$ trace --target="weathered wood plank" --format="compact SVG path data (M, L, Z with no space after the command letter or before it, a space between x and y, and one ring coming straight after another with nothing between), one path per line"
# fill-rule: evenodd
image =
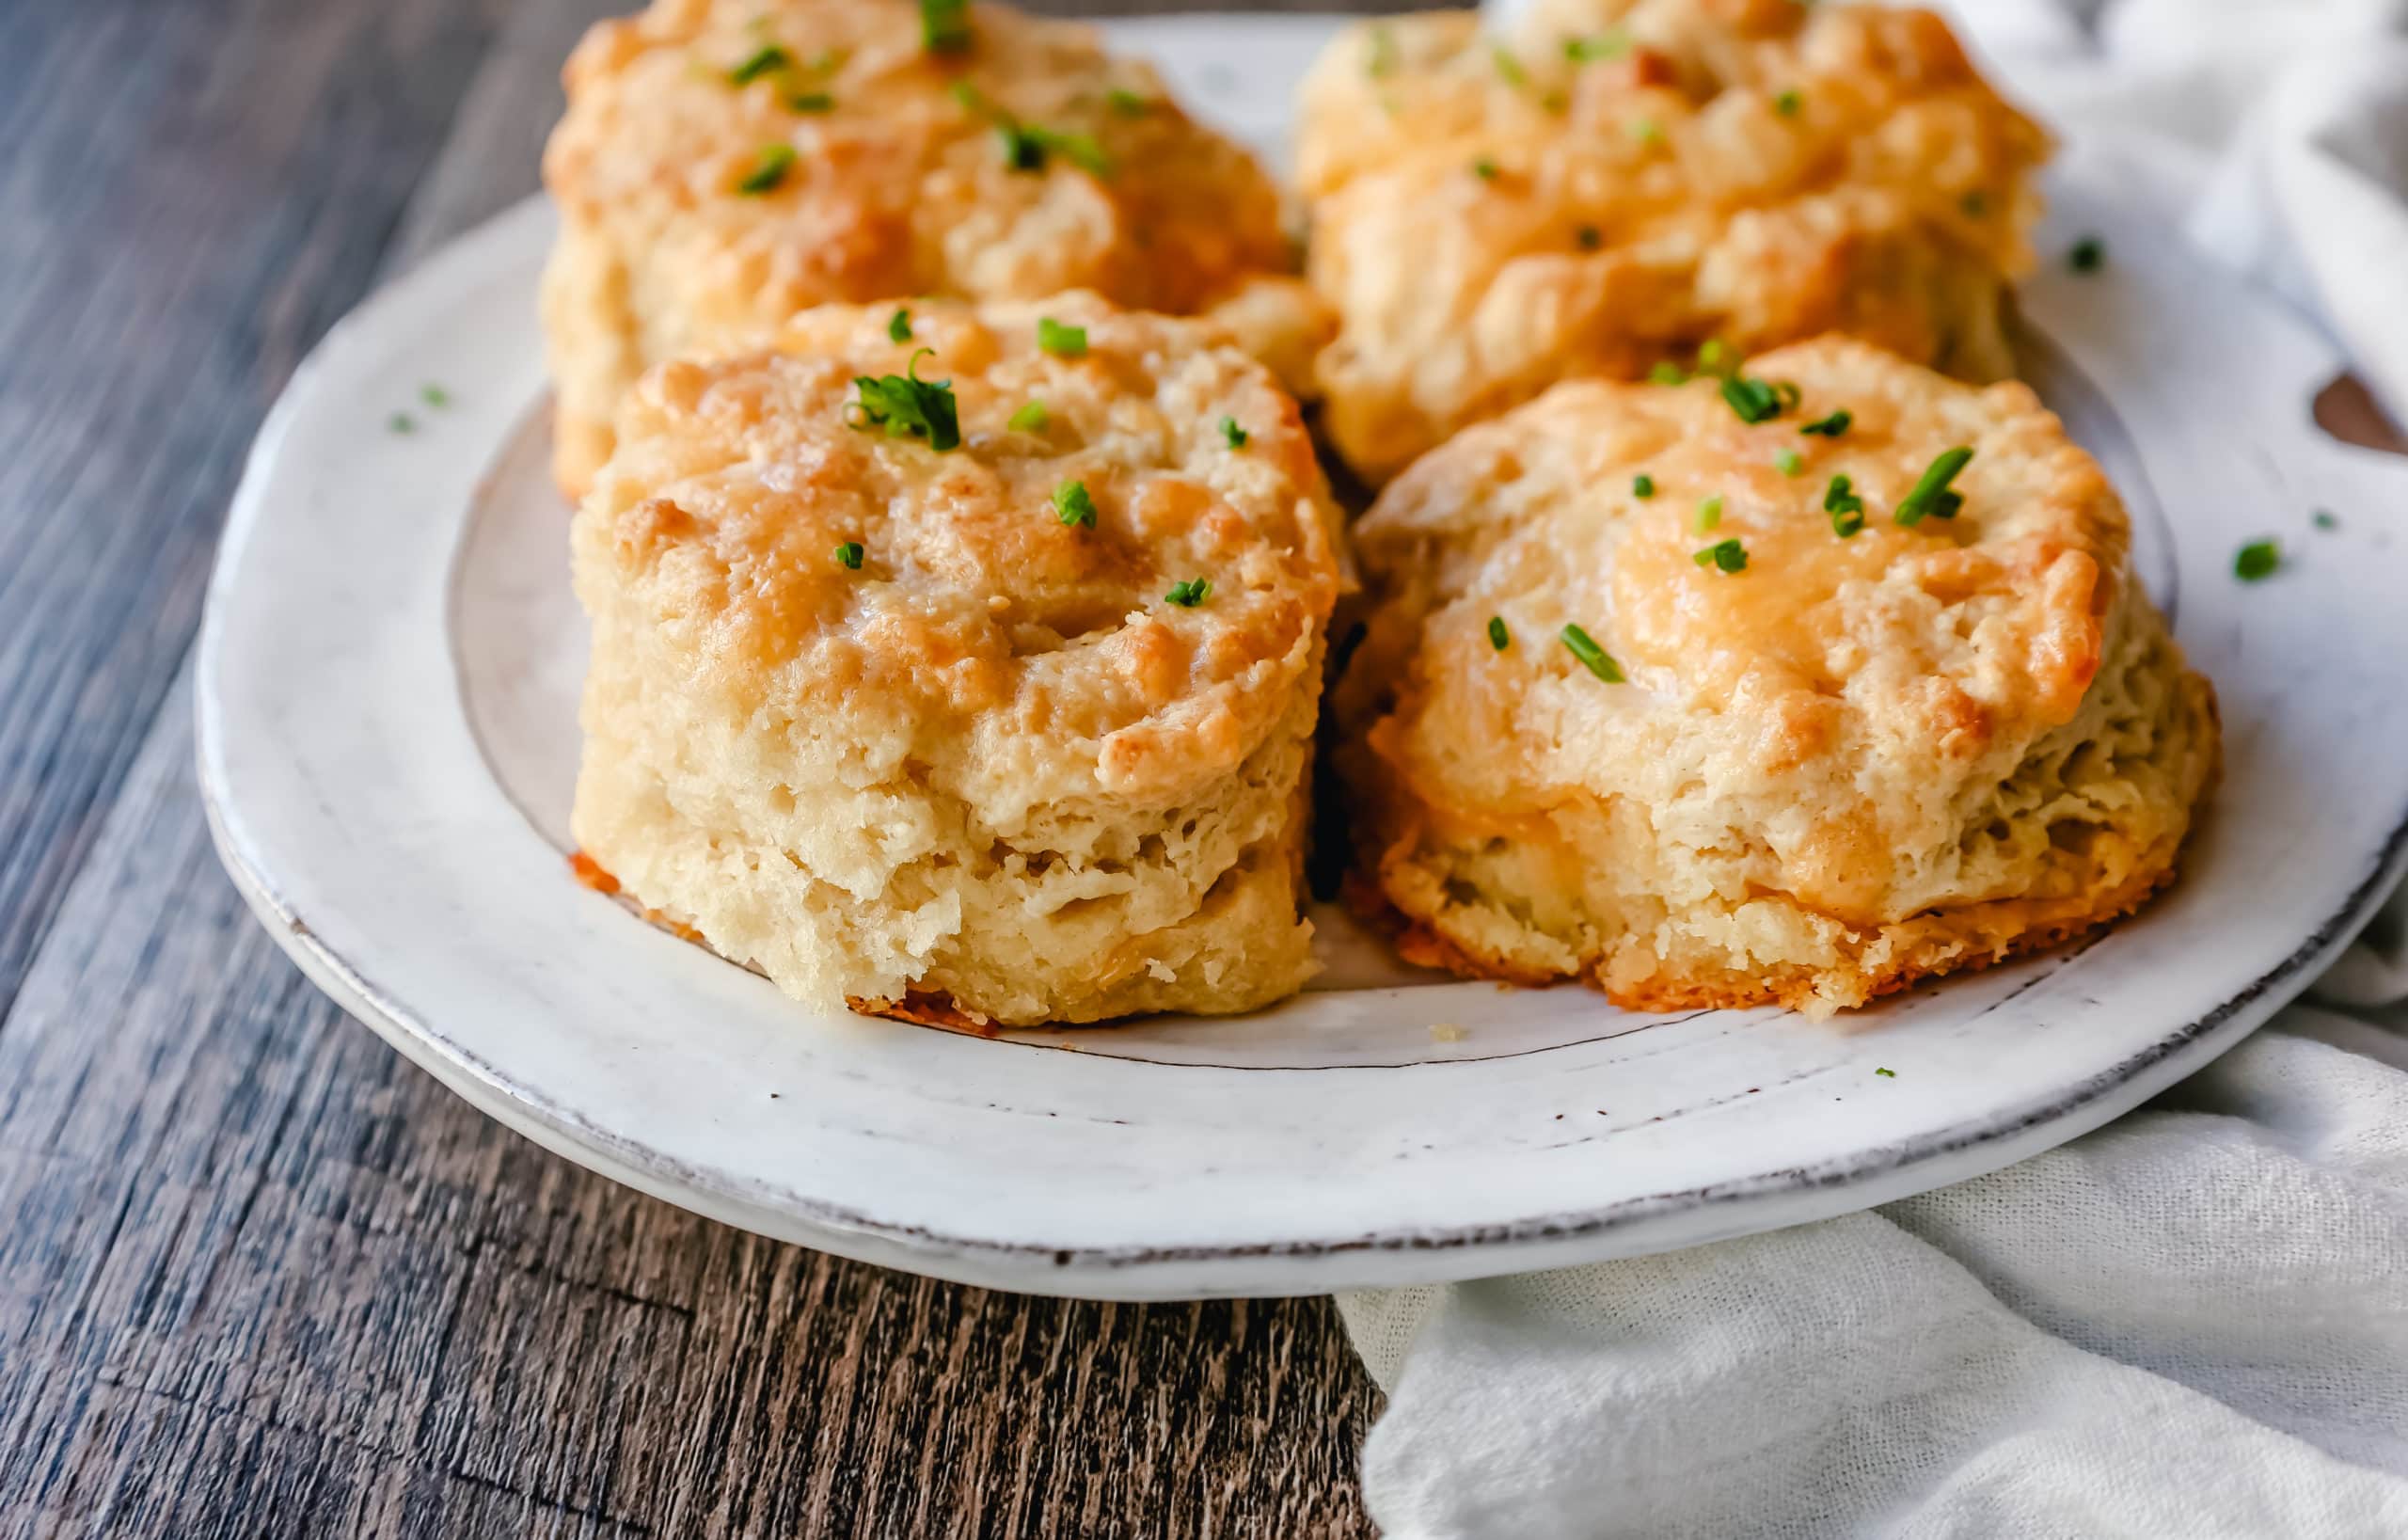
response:
M407 0L383 9L255 0L222 8L45 4L0 8L0 1534L496 1536L1363 1533L1352 1469L1372 1394L1322 1301L1141 1309L1017 1299L865 1268L730 1230L614 1186L519 1141L459 1103L313 992L250 922L210 856L191 779L187 682L174 673L190 638L207 549L242 448L284 374L379 266L400 262L531 189L559 60L594 0Z

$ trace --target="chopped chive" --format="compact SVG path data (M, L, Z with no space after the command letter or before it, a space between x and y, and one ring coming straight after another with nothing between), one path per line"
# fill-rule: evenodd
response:
M1977 189L1966 193L1959 198L1958 204L1961 213L1968 218L1983 218L1988 213L1988 201L1985 193Z
M1492 43L1490 49L1492 63L1498 76L1510 87L1519 89L1527 86L1529 78L1526 71L1517 58L1503 44Z
M1802 109L1802 94L1797 90L1790 89L1780 92L1774 99L1774 107L1779 114L1785 117L1795 116Z
M2277 542L2271 538L2255 541L2242 547L2236 554L2234 567L2235 576L2244 581L2258 581L2273 574L2280 564L2281 557Z
M1740 360L1735 349L1721 339L1709 339L1700 345L1696 357L1696 368L1699 373L1723 373L1736 369Z
M2082 273L2095 272L2103 265L2107 248L2102 237L2087 236L2077 241L2067 253L2067 262L2074 271Z
M1725 575L1735 575L1745 570L1749 560L1743 545L1737 538L1727 538L1694 553L1693 560L1700 566L1713 565Z
M1653 499L1656 490L1656 485L1651 475L1640 473L1634 477L1632 487L1633 497L1642 500Z
M1628 35L1617 27L1590 37L1567 39L1562 45L1565 57L1576 64L1618 57L1626 53L1631 45Z
M1481 156L1473 162L1471 168L1474 175L1483 181L1495 181L1499 173L1499 168L1493 157Z
M1491 616L1487 623L1486 632L1493 650L1504 651L1510 645L1510 635L1505 622L1498 616Z
M1151 109L1153 103L1146 97L1122 87L1115 87L1107 91L1105 100L1110 110L1117 116L1131 118L1146 116Z
M389 416L387 422L388 431L398 435L407 435L415 432L417 425L415 419L407 412L396 411Z
M452 399L447 389L440 385L430 382L422 385L420 394L422 401L427 406L439 410L450 407Z
M859 429L883 428L888 437L923 437L935 452L949 452L960 446L957 402L948 381L921 381L916 375L917 359L933 352L924 347L911 357L904 375L859 376L853 381L860 395L850 409L861 415L851 425Z
M780 143L763 146L757 153L753 168L737 183L737 192L748 196L759 196L772 191L782 183L796 160L796 152L791 145Z
M1229 448L1236 449L1244 447L1251 436L1233 418L1225 416L1219 422L1219 430Z
M1802 435L1816 435L1835 438L1844 435L1852 424L1852 415L1847 409L1837 409L1821 419L1801 425L1798 432Z
M912 340L913 334L908 307L895 310L887 326L888 335L893 341L900 342Z
M784 99L789 110L802 114L815 114L832 111L834 105L832 95L825 91L795 92Z
M2317 530L2328 532L2337 529L2339 521L2336 516L2328 510L2319 509L2312 514L2312 523Z
M1578 227L1575 232L1576 243L1581 249L1592 251L1600 247L1602 240L1601 232L1597 226L1585 224Z
M1560 634L1565 645L1591 673L1607 683L1624 683L1625 677L1616 661L1598 645L1582 627L1576 624L1567 624Z
M1068 480L1056 487L1052 500L1059 523L1067 526L1093 529L1097 522L1097 511L1090 496L1083 482Z
M1854 493L1850 476L1840 474L1832 477L1828 484L1823 503L1824 510L1830 515L1834 533L1841 539L1850 538L1861 532L1865 524L1864 505L1861 497Z
M1775 454L1773 463L1776 468L1785 475L1794 477L1801 473L1803 467L1803 458L1795 449L1783 448Z
M793 60L783 47L773 42L765 44L726 71L726 78L733 85L743 86L764 75L788 68Z
M1386 78L1395 72L1400 61L1395 37L1391 29L1385 25L1371 27L1369 36L1369 47L1366 64L1366 73L1373 79Z
M1735 373L1721 379L1720 395L1742 421L1751 424L1761 423L1778 416L1783 408L1782 391L1774 384Z
M1877 1068L1873 1072L1877 1076L1894 1078L1894 1072L1887 1068Z
M1209 595L1212 585L1208 579L1198 578L1177 583L1165 595L1167 602L1184 608L1194 608L1201 604Z
M1666 386L1676 386L1687 382L1689 377L1688 372L1680 365L1670 360L1661 360L1651 367L1647 377L1651 383Z
M1661 142L1664 136L1660 123L1651 116L1634 120L1630 128L1632 135L1642 143L1652 144Z
M1702 534L1711 532L1720 524L1725 501L1720 495L1707 497L1698 504L1694 512L1691 522L1693 532Z
M864 548L861 543L848 541L836 546L833 550L833 557L838 564L847 569L859 570L863 564Z
M1111 161L1093 135L1077 133L1062 133L1042 129L1025 130L1046 150L1060 155L1080 168L1099 178L1110 178L1113 169Z
M968 0L918 0L925 50L934 54L954 54L967 50L972 42Z
M1567 94L1560 89L1549 89L1541 98L1541 103L1544 109L1550 113L1560 114L1568 111L1569 102Z
M1087 347L1086 328L1059 323L1049 317L1041 317L1038 322L1037 338L1039 348L1046 353L1064 357L1077 357L1085 355Z
M1048 409L1040 400L1032 399L1017 410L1006 422L1007 429L1018 432L1041 433L1047 428L1051 418Z
M1963 505L1963 495L1949 489L1949 484L1974 454L1972 449L1962 446L1944 452L1932 462L1893 512L1893 523L1911 528L1927 516L1945 519L1954 517Z

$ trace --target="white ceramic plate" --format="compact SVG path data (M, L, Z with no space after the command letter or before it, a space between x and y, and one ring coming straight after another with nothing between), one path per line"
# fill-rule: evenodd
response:
M870 1020L810 1018L768 986L573 883L563 864L583 635L564 578L564 510L545 478L544 383L531 294L552 224L542 203L523 205L451 247L344 322L298 374L261 436L226 533L198 660L201 773L221 852L256 910L317 983L463 1096L551 1149L658 1196L746 1227L867 1260L1006 1288L1129 1297L1291 1292L1475 1276L1666 1248L1845 1212L1992 1168L2087 1130L2231 1046L2344 944L2400 860L2408 814L2408 564L2391 532L2408 500L2408 468L2321 438L2306 405L2336 362L2319 341L2260 296L2183 254L2092 175L2058 179L2051 251L2083 230L2105 233L2114 259L2088 278L2052 267L2029 291L2036 382L2116 479L2135 510L2143 573L2223 697L2227 777L2179 887L2138 919L2088 946L1914 992L1824 1025L1769 1010L1641 1017L1577 990L1511 992L1398 970L1331 913L1331 971L1304 997L1246 1021L1179 1021L990 1040ZM1330 24L1318 19L1189 19L1125 27L1123 40L1165 58L1194 98L1255 137L1275 135L1291 79ZM2235 582L2235 548L2273 533L2291 558L2270 581ZM448 409L420 404L425 381L451 391Z

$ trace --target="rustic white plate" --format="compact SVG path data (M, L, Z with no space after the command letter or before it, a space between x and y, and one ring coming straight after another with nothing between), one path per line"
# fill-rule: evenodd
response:
M363 307L315 352L263 429L230 521L198 659L201 775L222 856L264 922L317 983L449 1086L542 1144L649 1192L742 1226L872 1261L1006 1288L1130 1297L1279 1293L1476 1276L1671 1247L1848 1211L1992 1168L2085 1131L2229 1048L2343 945L2400 860L2408 813L2407 468L2321 437L2306 405L2337 365L2326 347L2260 295L2185 255L2095 169L2059 177L2051 251L2080 230L2105 233L2113 261L2087 278L2054 264L2029 290L2036 381L2121 484L2136 514L2144 574L2221 693L2228 731L2226 781L2181 885L2139 919L2089 946L1923 990L1826 1025L1771 1011L1634 1016L1579 990L1508 992L1396 970L1331 914L1332 970L1309 994L1263 1015L986 1040L885 1022L805 1016L766 984L573 883L563 865L583 636L564 579L563 509L545 479L544 380L531 295L552 222L540 201L499 217ZM1319 19L1190 19L1126 27L1124 40L1164 57L1192 95L1244 133L1275 137L1291 79L1330 24ZM2234 581L2236 548L2278 535L2289 560L2270 581Z

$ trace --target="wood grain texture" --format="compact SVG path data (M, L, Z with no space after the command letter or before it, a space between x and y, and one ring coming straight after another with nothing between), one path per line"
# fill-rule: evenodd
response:
M187 657L215 532L257 422L302 354L379 276L531 189L561 55L600 7L589 0L14 1L0 18L0 1536L1346 1535L1366 1533L1353 1468L1375 1397L1323 1300L1140 1308L1027 1299L930 1282L761 1240L650 1200L552 1157L470 1111L315 992L254 925L214 861L193 785Z

